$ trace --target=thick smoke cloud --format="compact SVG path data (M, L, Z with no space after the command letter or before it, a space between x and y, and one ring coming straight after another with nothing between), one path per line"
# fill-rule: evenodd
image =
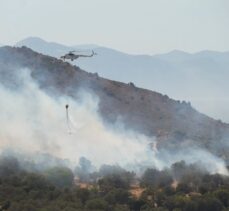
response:
M53 98L40 89L36 83L31 79L28 70L22 70L19 77L20 84L14 89L1 86L0 91L1 100L0 107L1 112L0 117L1 130L0 135L1 142L0 144L1 148L14 148L25 151L29 153L33 153L39 151L52 154L52 155L73 161L77 161L79 157L84 156L93 161L94 164L99 165L105 163L109 164L116 163L128 164L134 161L139 162L147 161L150 162L149 156L150 150L148 147L151 140L143 135L128 131L117 133L103 125L97 113L98 98L80 90L78 101L65 97ZM69 104L69 112L71 123L71 134L68 133L68 128L66 122L65 104Z
M203 150L194 148L178 153L170 152L156 148L156 139L133 131L124 129L121 124L115 123L113 127L105 125L97 112L99 99L95 96L83 90L78 90L78 96L76 100L67 96L54 97L39 88L38 84L31 78L29 70L24 69L19 71L20 75L18 74L14 76L13 84L5 85L0 85L0 148L3 153L7 150L26 154L28 159L32 159L39 158L39 153L46 153L58 158L65 159L67 164L74 167L81 156L88 158L97 168L104 164L120 165L131 170L139 171L144 167L155 167L161 169L169 165L173 162L184 160L188 163L197 162L201 159L203 165L207 166L211 163L209 171L227 174L224 162L220 159ZM65 106L67 103L69 106L69 117L70 121L69 125L67 124Z

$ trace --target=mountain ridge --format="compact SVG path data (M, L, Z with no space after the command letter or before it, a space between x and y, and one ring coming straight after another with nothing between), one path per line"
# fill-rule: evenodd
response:
M131 81L137 85L137 86L156 91L168 95L174 99L181 99L192 102L192 103L198 110L211 116L217 119L221 119L224 121L229 122L229 112L228 114L229 101L227 93L229 86L225 79L225 78L229 78L229 74L228 70L229 66L229 53L227 52L204 51L195 53L188 53L177 50L164 54L152 55L133 55L124 53L119 51L104 47L96 46L95 49L92 44L89 49L85 48L81 49L90 53L93 48L97 55L89 59L80 58L72 63L90 72L96 72L101 76L112 80L121 81L127 83ZM67 47L63 49L44 43L43 48L39 50L39 46L25 43L18 43L19 46L24 45L38 52L58 58L69 51L78 48L80 51L80 47Z
M75 47L76 48L80 46L87 48L100 48L111 49L115 51L120 52L124 54L135 56L148 56L152 57L157 56L171 54L184 54L188 55L203 54L210 54L214 53L221 54L227 54L229 53L229 49L228 51L226 51L206 50L202 50L194 52L188 52L181 50L175 49L164 53L146 54L136 54L124 52L120 50L111 48L109 47L102 46L95 44L77 44L71 45L61 44L57 42L47 41L46 40L39 37L33 36L22 39L14 44L15 47L22 47L24 43L25 45L29 43L32 44L35 42L50 44L54 44L59 46L73 48Z

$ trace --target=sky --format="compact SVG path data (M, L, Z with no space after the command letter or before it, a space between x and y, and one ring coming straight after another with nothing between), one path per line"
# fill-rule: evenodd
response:
M96 44L117 49L128 53L147 54L165 53L175 49L190 52L195 52L205 50L229 51L229 0L64 0L0 0L0 43L13 45L14 43L27 37L33 36L68 45L87 44Z

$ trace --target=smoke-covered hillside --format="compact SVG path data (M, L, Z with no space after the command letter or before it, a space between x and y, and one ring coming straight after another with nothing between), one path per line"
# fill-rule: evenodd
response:
M213 159L214 155L227 161L229 147L228 143L229 125L213 119L195 110L189 103L172 100L167 96L149 90L138 88L133 83L127 84L105 79L100 77L96 74L89 73L56 58L37 53L25 47L20 48L2 47L0 51L0 68L1 96L1 108L2 112L1 123L3 130L1 134L2 143L13 143L14 135L18 124L23 128L19 135L23 139L22 131L27 129L26 140L34 137L31 131L35 129L36 139L42 139L43 150L51 149L59 152L63 146L69 146L64 153L64 157L74 150L71 144L86 152L88 145L98 144L104 147L103 151L99 151L101 159L97 158L100 164L103 156L101 152L105 152L110 147L120 153L120 149L127 149L121 152L120 159L131 163L131 159L135 156L147 160L145 148L136 141L140 139L146 144L150 142L155 153L160 152L159 157L171 162L183 159L184 154L190 161ZM55 131L59 124L63 124L58 116L65 108L67 102L78 119L75 125L77 138L84 140L77 146L75 137L68 142L63 142L64 137L58 137L59 131ZM86 107L82 105L82 93L90 93L91 97L86 102ZM35 81L38 87L32 83L26 84L30 80ZM122 135L116 135L117 130L122 131ZM14 119L14 115L19 115L20 119ZM92 146L92 151L99 153ZM24 69L28 72L25 78ZM102 125L106 125L106 133ZM110 162L115 157L110 156ZM24 100L20 98L22 92ZM102 123L96 124L100 121L102 116ZM6 142L8 138L13 142ZM58 142L60 138L62 145ZM21 143L26 145L27 141ZM78 113L74 112L75 107ZM8 122L10 126L6 127ZM56 149L52 144L56 145Z

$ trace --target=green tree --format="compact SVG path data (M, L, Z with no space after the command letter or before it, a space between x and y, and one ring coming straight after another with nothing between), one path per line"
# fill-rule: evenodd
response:
M100 198L95 198L97 199L91 199L86 202L86 206L85 206L87 209L95 211L96 210L106 210L108 206L107 202L104 200Z
M220 189L216 191L215 190L214 194L216 198L218 198L225 207L229 207L229 190L224 189Z
M72 172L69 168L65 167L54 167L47 170L46 170L44 174L47 179L54 185L61 188L67 187L71 187L73 183L74 177L73 173Z

